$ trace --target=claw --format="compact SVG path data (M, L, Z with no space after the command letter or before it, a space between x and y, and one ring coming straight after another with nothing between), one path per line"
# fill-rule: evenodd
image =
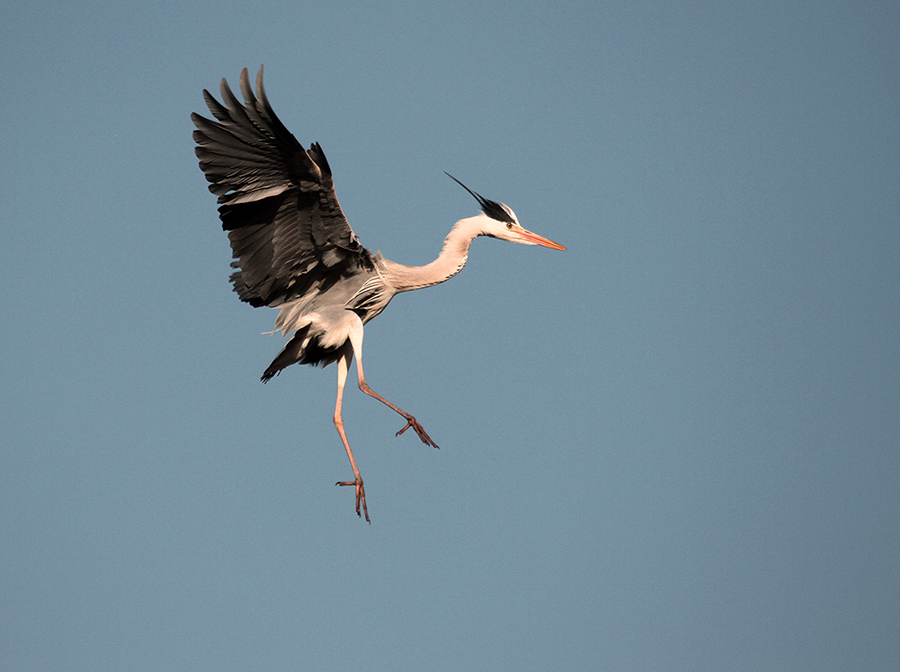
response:
M364 488L362 479L360 479L355 481L337 482L335 486L355 486L356 492L356 512L358 517L362 517L361 510L362 505L362 512L365 516L366 522L370 524L371 522L369 518L366 505Z
M428 435L423 428L413 416L404 416L407 420L407 424L400 430L396 434L396 436L400 436L406 431L411 428L414 430L422 442L435 448L440 448Z

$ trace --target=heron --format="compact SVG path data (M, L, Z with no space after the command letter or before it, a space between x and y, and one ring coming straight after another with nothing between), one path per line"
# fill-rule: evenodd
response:
M355 358L359 390L397 412L407 422L397 433L398 437L411 429L426 446L438 447L415 417L374 391L365 380L362 353L364 325L380 314L396 294L437 285L460 273L467 261L470 244L476 237L487 236L511 242L565 251L563 246L523 228L511 208L502 203L486 199L447 173L478 201L480 213L457 221L445 238L439 257L425 266L409 266L394 262L363 247L344 215L335 192L331 168L318 142L305 149L277 117L266 97L261 65L252 90L246 67L240 74L240 90L245 102L239 102L223 77L220 84L221 103L204 88L203 97L214 120L193 113L195 152L212 193L217 196L219 218L229 238L233 256L231 282L240 300L254 307L266 306L278 309L274 332L290 337L261 377L264 384L294 363L322 366L337 363L337 392L333 421L350 463L354 479L335 483L355 488L356 513L370 523L363 480L346 434L342 416L343 393L351 364Z

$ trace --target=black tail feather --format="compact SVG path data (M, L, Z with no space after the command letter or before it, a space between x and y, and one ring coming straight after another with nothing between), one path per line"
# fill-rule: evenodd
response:
M310 325L297 330L291 339L282 349L260 378L264 384L289 366L296 363L318 366L326 366L338 360L345 345L345 343L338 347L324 347L320 345L319 334L308 335Z

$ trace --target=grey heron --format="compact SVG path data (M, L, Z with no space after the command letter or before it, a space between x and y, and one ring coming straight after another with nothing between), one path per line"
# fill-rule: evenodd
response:
M192 113L197 156L212 193L218 197L219 217L230 240L233 256L231 282L240 299L254 307L265 306L279 309L274 330L291 337L260 378L266 382L294 363L325 366L337 362L337 393L333 421L349 459L354 479L336 484L355 487L356 512L369 522L363 481L342 423L342 399L350 364L355 357L359 389L397 412L406 422L397 435L412 429L424 444L438 447L414 417L374 391L367 383L363 372L362 349L364 325L381 313L396 294L438 284L456 275L466 264L470 243L480 235L513 242L565 251L565 247L521 227L513 211L504 204L486 199L451 176L479 202L480 213L457 221L447 236L438 258L423 267L397 264L363 247L344 216L335 193L331 170L321 146L314 142L306 150L277 118L266 96L261 65L252 91L246 67L240 74L240 89L245 102L240 104L223 77L220 87L221 103L205 89L202 94L214 120Z

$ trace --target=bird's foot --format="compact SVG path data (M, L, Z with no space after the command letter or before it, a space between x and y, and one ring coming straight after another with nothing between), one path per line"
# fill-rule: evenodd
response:
M367 524L371 522L368 515L366 504L364 488L362 479L360 478L354 481L340 482L335 483L338 486L355 486L356 494L356 513L360 518L364 513ZM361 506L362 507L362 515L361 513Z
M422 442L435 448L439 448L439 446L431 439L417 420L412 415L404 415L403 417L407 420L407 424L400 430L396 434L396 436L400 436L406 431L411 428L414 430Z

